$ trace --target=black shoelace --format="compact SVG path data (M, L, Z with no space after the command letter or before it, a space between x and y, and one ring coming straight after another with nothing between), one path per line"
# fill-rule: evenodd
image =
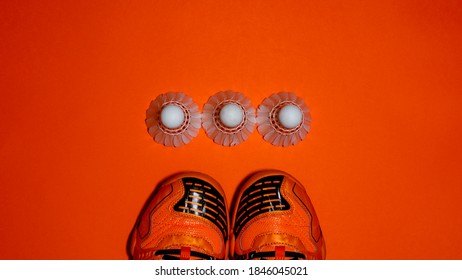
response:
M180 260L181 249L168 249L166 250L159 250L155 252L155 255L158 256L162 255L162 259L167 260ZM193 257L199 258L205 260L214 260L215 258L209 255L200 252L194 251L190 251L190 256Z
M253 251L248 254L248 259L251 260L259 259L262 260L268 260L268 258L273 258L277 255L275 251L257 252ZM290 260L293 260L306 259L306 256L303 254L298 252L284 251L284 256Z

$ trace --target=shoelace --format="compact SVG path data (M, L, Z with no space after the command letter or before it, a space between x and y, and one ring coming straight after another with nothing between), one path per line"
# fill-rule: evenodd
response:
M257 259L264 260L268 260L268 258L275 258L276 256L276 251L254 252L250 252L248 255L248 259L253 260ZM284 254L284 259L287 258L290 260L293 260L306 259L306 257L303 253L289 251L285 251Z
M286 251L286 246L275 246L275 250L273 251L266 251L258 252L254 251L250 252L246 255L235 255L234 258L243 260L244 259L253 260L257 259L264 260L268 260L268 258L273 258L276 260L286 260L284 259L292 260L307 259L305 255L301 253L297 252L290 251Z
M162 259L165 260L172 260L189 259L190 257L194 257L199 258L205 260L212 260L216 259L214 257L200 252L189 250L187 252L187 256L184 256L184 247L181 249L173 249L159 250L155 252L155 255L158 256L162 255Z
M273 258L276 260L297 260L301 259L303 260L307 258L304 254L297 252L286 251L286 246L275 246L273 251L256 252L254 251L249 253L248 258L250 260L258 259L263 260L268 260L268 258Z

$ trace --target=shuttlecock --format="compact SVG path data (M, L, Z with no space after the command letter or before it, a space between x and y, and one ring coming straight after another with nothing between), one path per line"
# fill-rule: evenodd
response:
M157 143L172 147L178 147L189 143L199 132L201 121L201 114L197 104L188 96L183 93L177 92L171 92L159 95L156 99L151 102L149 107L146 112L146 124L149 133Z
M310 130L311 117L309 108L306 105L304 101L293 93L287 92L281 92L264 99L257 109L257 115L256 119L258 132L263 136L264 140L276 146L282 146L284 147L296 144L304 139Z
M205 105L204 104L202 115L202 125L208 137L212 139L216 143L225 146L232 146L237 145L245 141L253 131L255 127L255 111L249 99L239 92L229 91L221 91L210 97Z

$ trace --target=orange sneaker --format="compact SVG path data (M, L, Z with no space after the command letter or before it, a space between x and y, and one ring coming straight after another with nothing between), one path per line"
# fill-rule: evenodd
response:
M237 197L237 202L234 206L231 227L230 250L231 258L240 259L325 259L326 251L323 237L319 222L312 204L302 184L288 174L280 171L270 170L259 172L251 176L242 186Z
M140 215L131 235L129 243L130 254L133 259L223 259L227 257L228 247L228 224L227 203L223 189L215 180L204 174L193 172L179 174L168 179L157 188Z

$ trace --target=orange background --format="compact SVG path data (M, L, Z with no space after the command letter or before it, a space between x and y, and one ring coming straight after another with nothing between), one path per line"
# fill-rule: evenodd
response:
M209 174L223 184L229 200L241 180L256 169L273 168L288 171L305 185L317 211L327 243L328 259L462 259L462 97L461 6L459 1L148 1L133 3L126 1L92 1L69 3L65 1L0 1L0 259L126 259L126 242L141 208L157 183L167 176L182 170L194 170ZM216 145L202 131L189 145L175 149L156 144L147 133L144 121L146 108L157 95L169 91L182 91L193 97L201 108L211 94L227 89L245 92L255 107L267 96L278 91L293 91L306 100L313 114L312 131L304 141L293 147L279 148L266 143L256 131L240 146L229 148Z

